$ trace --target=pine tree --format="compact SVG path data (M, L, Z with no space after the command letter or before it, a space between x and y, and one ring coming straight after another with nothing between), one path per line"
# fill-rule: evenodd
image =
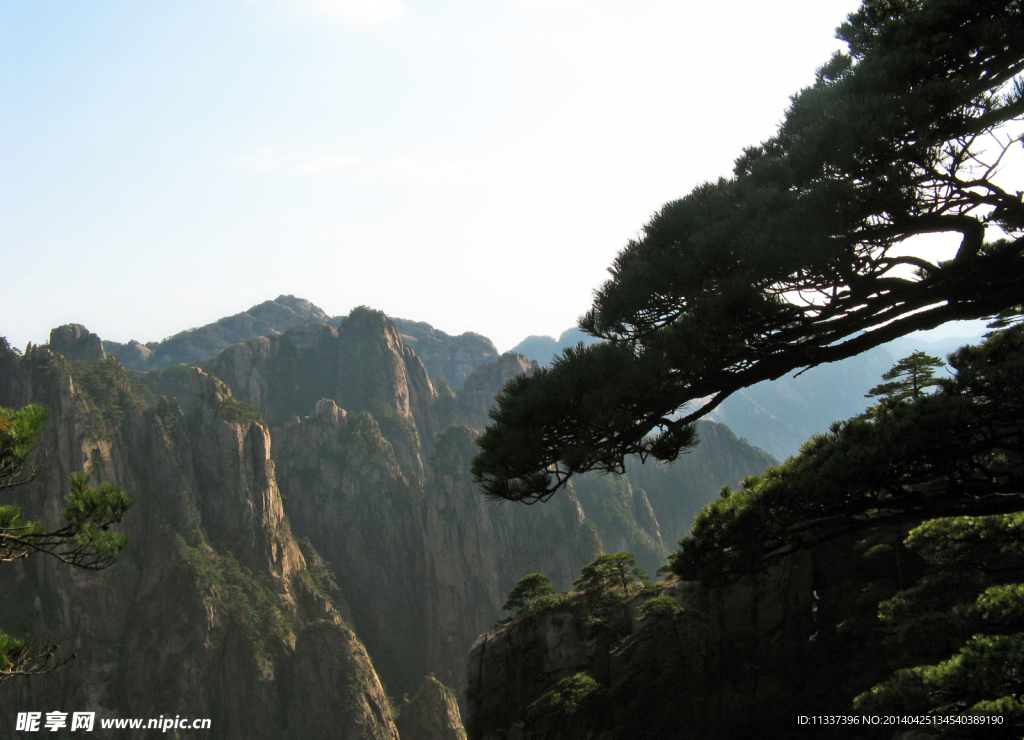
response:
M916 400L922 396L925 388L939 386L939 380L934 377L934 371L946 364L938 358L917 351L901 359L888 371L882 377L886 382L873 387L865 397L879 397L883 400L898 401L906 399Z
M1022 186L993 181L996 172L1020 151L1020 139L1004 132L1004 125L1024 115L1024 6L1016 0L867 0L836 32L847 46L818 70L814 85L796 94L776 135L737 158L733 176L698 186L682 199L665 205L615 259L580 327L603 342L568 350L550 366L506 385L473 465L474 476L488 496L527 503L546 500L574 475L588 471L623 472L627 455L670 461L697 442L693 423L738 390L804 368L848 358L916 330L933 328L951 320L991 316L1024 302L1024 204L1017 192ZM939 232L957 235L961 242L954 258L943 263L904 254L901 248L916 236Z

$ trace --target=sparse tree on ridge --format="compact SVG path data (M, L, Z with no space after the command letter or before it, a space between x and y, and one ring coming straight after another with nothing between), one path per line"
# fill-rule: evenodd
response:
M619 588L624 592L628 591L630 585L637 581L646 581L648 576L645 570L637 565L634 555L628 552L615 552L601 555L583 568L579 577L573 581L573 585L581 591L598 592Z
M527 503L546 500L574 475L592 470L622 472L628 454L670 461L697 442L693 423L737 390L803 368L847 358L916 330L933 328L949 320L985 317L1024 303L1024 204L1017 189L999 181L999 167L1022 150L1017 130L1007 135L1006 125L1024 117L1024 6L1015 0L867 0L837 31L849 48L819 68L815 84L795 95L776 136L738 157L733 177L700 185L685 197L664 206L616 258L581 327L604 342L568 350L549 367L507 383L473 464L473 475L488 496ZM957 234L961 242L954 258L943 263L896 253L907 239L938 232Z
M508 595L507 600L502 609L506 611L520 611L531 603L541 598L553 596L559 592L551 585L548 577L539 573L532 573L520 579Z
M906 399L917 400L924 392L925 388L939 386L939 380L934 377L934 371L946 365L943 361L920 351L916 351L907 357L901 359L881 377L886 381L870 389L866 396L870 398L879 397L883 400L900 401Z

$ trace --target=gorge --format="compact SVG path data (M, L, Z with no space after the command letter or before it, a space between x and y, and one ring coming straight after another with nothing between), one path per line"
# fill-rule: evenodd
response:
M138 498L123 527L132 543L113 568L84 574L38 556L0 568L4 592L0 622L8 633L57 635L78 657L53 674L6 682L0 690L1 715L61 707L112 717L200 716L212 718L215 738L322 737L462 737L457 695L465 693L468 649L500 616L506 592L526 573L543 572L561 589L598 553L629 549L653 572L697 510L719 490L774 462L718 424L705 422L701 447L672 467L645 467L622 479L586 476L560 501L544 507L511 507L489 502L474 489L467 469L493 396L512 375L531 371L531 363L519 355L501 355L476 334L452 338L424 324L394 320L366 308L333 320L308 303L284 296L242 314L152 345L109 343L75 324L55 329L48 345L20 352L5 344L0 355L0 406L42 403L51 413L38 452L48 452L43 474L16 496L34 517L56 518L70 471L87 470L96 482L115 481Z

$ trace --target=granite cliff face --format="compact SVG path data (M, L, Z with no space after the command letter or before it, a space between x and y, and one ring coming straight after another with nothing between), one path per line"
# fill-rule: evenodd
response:
M542 571L564 589L584 565L602 551L632 550L651 572L663 563L667 550L657 509L643 489L630 484L628 478L587 476L543 507L500 506L486 501L474 488L467 469L476 451L473 430L484 427L494 396L511 377L535 369L537 364L511 352L475 369L458 392L434 382L396 324L379 312L357 308L340 326L310 325L233 346L207 366L230 386L235 396L254 404L273 427L275 458L286 510L297 535L309 539L336 571L356 628L389 686L400 692L413 692L428 671L449 686L464 686L464 655L477 635L499 618L506 594L523 574ZM722 482L708 482L718 472L726 482L760 470L770 461L709 424L710 438L740 452L690 486L688 503L671 502L671 481L684 479L696 470L703 455L651 475L674 535L688 510L696 511L714 496Z
M11 737L17 711L96 711L99 718L180 716L210 718L217 738L398 738L385 695L365 649L344 622L345 606L326 595L287 525L270 454L270 435L260 423L240 419L226 385L198 370L191 370L189 404L143 404L115 360L73 363L42 348L24 357L0 344L0 405L17 407L32 402L45 404L51 412L39 449L49 453L42 475L11 493L33 515L55 524L71 471L88 471L94 480L117 482L138 498L123 528L134 542L114 566L97 574L81 572L42 556L5 564L0 573L5 599L0 600L0 623L13 634L56 634L78 657L56 673L6 683L0 693L0 737ZM347 687L351 699L340 703L333 687ZM317 700L329 689L331 701Z
M466 734L460 716L457 699L453 691L429 674L413 698L404 700L397 723L403 740L466 740Z
M90 678L76 695L123 717L176 707L196 715L200 706L230 738L238 734L317 737L327 725L360 729L368 737L389 737L395 731L378 673L394 695L417 693L404 733L458 732L457 707L423 676L463 692L467 680L465 657L477 636L501 617L506 594L524 574L542 572L563 589L601 551L631 550L650 571L660 565L677 528L721 486L763 469L760 458L726 433L717 436L729 462L704 462L699 483L684 490L685 505L672 500L673 480L688 477L699 452L670 469L656 469L642 486L628 477L584 476L543 507L502 506L485 500L473 486L468 469L495 393L514 375L535 370L537 364L511 352L483 365L489 349L471 341L464 354L437 349L458 340L414 322L397 322L364 307L342 320L304 324L232 345L197 369L179 365L130 378L83 327L59 329L50 343L71 353L89 345L74 363L42 349L23 359L6 349L0 404L17 407L35 399L60 408L42 389L68 382L81 410L43 443L60 448L61 466L36 495L49 496L52 515L69 470L88 467L99 480L111 480L146 496L127 523L135 543L115 569L98 575L107 619L73 620L65 596L58 596L51 586L82 575L32 563L46 578L27 578L23 565L4 573L22 588L0 620L10 632L25 631L90 623L105 626L81 633L80 642L99 656L49 678L35 679L2 700L21 707ZM428 369L412 346L435 348L438 371ZM159 689L144 688L140 675L161 676ZM452 383L431 376L443 372L458 378ZM348 697L332 710L331 696Z
M494 394L508 378L530 367L520 358L511 355L476 370L457 395L444 384L436 386L393 322L378 312L357 308L339 328L325 325L296 327L280 336L259 338L224 351L209 367L241 398L254 404L273 426L278 475L288 514L297 536L308 538L335 570L358 632L390 686L401 693L414 691L429 671L451 687L464 684L464 655L477 635L498 617L505 593L525 572L543 569L565 585L598 551L592 527L573 496L544 511L491 505L474 490L467 471L475 451L473 426L482 426ZM548 542L563 544L554 553Z
M416 352L434 381L443 381L452 388L457 390L462 388L467 378L471 376L477 368L495 362L498 358L498 353L490 339L469 331L455 338L425 323L402 319L393 319L406 344Z
M727 425L701 419L696 425L700 442L698 446L682 455L672 464L659 464L655 460L642 465L636 457L627 461L627 477L634 486L644 490L652 508L656 512L664 542L671 545L687 534L694 518L704 506L717 498L720 487L735 477L737 481L746 475L757 473L779 463L771 455L737 437Z

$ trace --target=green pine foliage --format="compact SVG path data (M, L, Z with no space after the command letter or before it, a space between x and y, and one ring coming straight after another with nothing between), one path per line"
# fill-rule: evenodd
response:
M634 555L628 552L615 552L601 555L583 568L579 577L572 582L578 590L594 594L606 593L615 590L620 590L624 594L628 594L631 585L636 582L649 580L645 570L637 565Z
M201 531L197 530L185 536L177 535L175 539L176 558L179 565L194 583L194 590L207 610L241 629L248 655L257 674L266 679L273 678L276 662L283 657L280 653L281 645L294 644L296 630L293 618L282 609L280 598L229 553L219 553L207 543Z
M0 633L0 675L12 669L25 648L25 642L1 632Z
M602 342L568 349L549 367L509 383L501 394L473 465L473 474L488 496L530 503L548 499L573 476L590 471L621 472L629 454L671 461L696 442L693 423L739 389L803 368L848 358L901 336L951 320L986 317L1020 305L1024 286L1024 203L1017 194L1021 184L993 182L998 166L1019 155L1019 140L1001 128L1024 115L1024 7L1016 0L867 0L836 32L847 45L818 70L814 84L795 95L776 134L738 157L732 177L701 184L682 199L666 204L619 254L579 326ZM955 258L941 263L900 253L908 238L940 232L958 236L960 245Z
M0 408L0 487L8 488L18 484L16 475L22 472L42 432L47 416L46 409L40 405L31 405L19 410Z
M1024 707L1019 700L1024 663L1024 511L997 516L944 518L926 521L910 532L905 544L933 567L917 583L879 604L879 615L885 635L883 646L903 666L888 679L858 696L853 705L860 712L1001 715L1003 726L977 725L973 737L1017 736L1024 723Z
M1024 325L994 333L981 345L962 348L948 358L956 376L938 382L935 392L880 406L875 414L834 425L831 432L808 441L800 455L743 482L738 490L723 489L720 499L706 507L669 561L675 574L713 585L760 573L798 550L859 538L854 554L863 557L862 580L848 588L862 588L859 611L837 630L850 647L843 673L870 679L853 704L858 713L886 715L1002 715L1005 725L955 725L957 737L1017 737L1024 726L1024 710L1019 703L1024 685L1024 456L1019 443L1024 427ZM869 575L885 571L870 564L889 563L888 577Z
M939 386L939 381L934 376L934 371L946 364L941 360L918 351L898 361L895 366L882 376L886 382L878 385L869 390L865 397L879 397L884 401L897 402L906 399L916 400L924 393L926 388Z
M656 619L671 618L686 611L677 601L670 596L662 594L655 597L647 601L639 608L639 612L642 619Z
M97 362L74 361L69 363L61 358L57 360L58 364L66 364L66 369L71 375L73 381L85 397L88 405L88 415L86 421L87 432L94 438L109 440L121 424L133 411L142 409L152 401L152 395L146 387L132 380L132 376L115 357L109 357Z
M48 531L41 522L26 519L20 506L12 503L0 505L0 563L38 553L51 555L70 565L92 570L109 567L128 543L127 537L120 533L112 531L111 527L122 522L127 512L134 504L134 498L118 486L105 481L95 488L89 485L90 477L84 472L71 473L71 488L62 511L65 524ZM32 449L40 436L47 417L45 408L35 405L19 410L0 408L0 490L15 488L30 481L38 471L39 467L26 470Z
M539 573L532 573L519 580L513 589L509 592L507 600L501 609L509 611L521 612L539 599L544 599L557 596L558 592L551 584L548 577Z
M238 400L233 397L229 396L224 398L220 405L220 417L224 420L231 423L243 425L247 425L254 423L264 426L266 426L260 411L248 401Z
M605 693L600 684L587 672L579 672L558 682L554 688L529 705L526 717L533 722L545 717L569 717L592 710L595 704L601 700Z
M876 416L834 424L831 432L811 438L797 457L742 482L740 490L728 490L699 514L688 537L670 558L674 572L687 578L719 579L761 568L765 562L844 536L869 532L888 525L915 524L932 517L951 514L978 516L1010 512L1024 507L1024 500L1013 492L1021 490L1021 453L1015 445L1005 443L1024 415L1024 329L1019 326L995 334L981 346L962 348L949 357L957 377L941 381L940 391L909 402L880 408Z

